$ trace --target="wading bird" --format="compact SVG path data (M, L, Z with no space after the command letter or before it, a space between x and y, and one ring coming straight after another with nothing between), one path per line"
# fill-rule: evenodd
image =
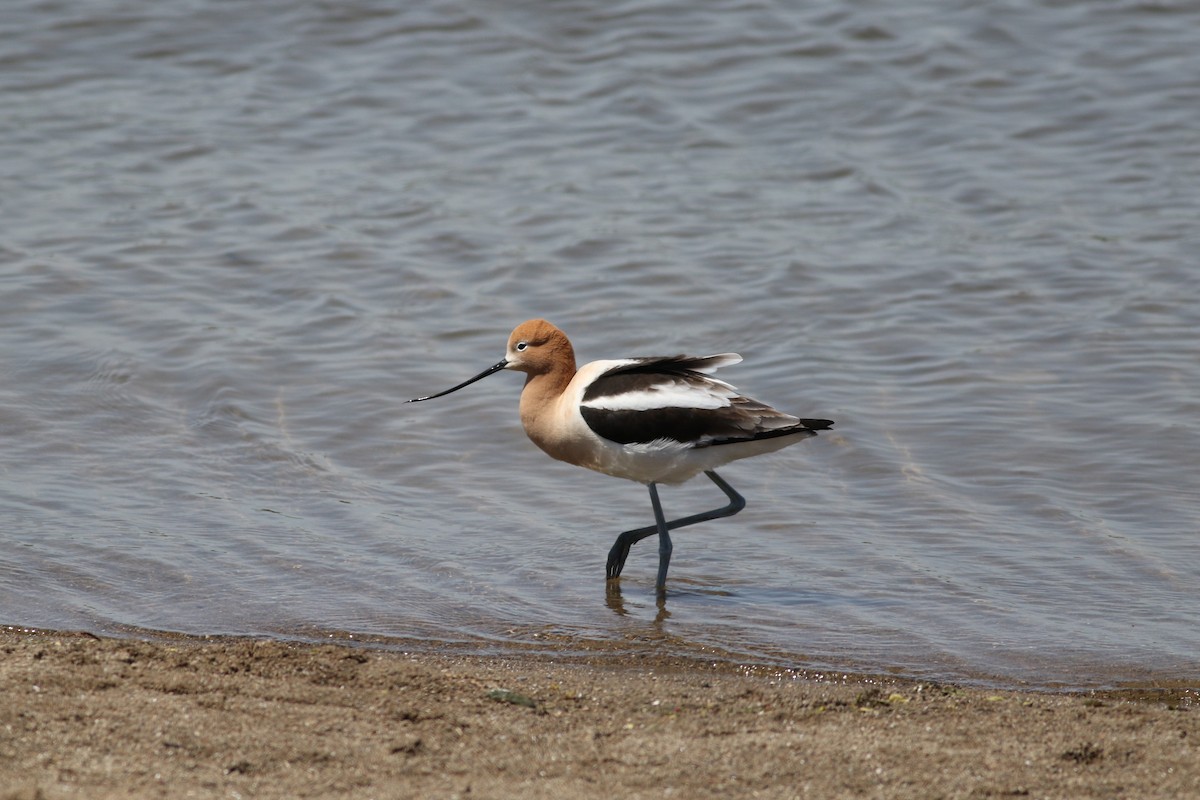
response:
M444 396L505 368L527 373L519 407L522 424L529 438L552 458L648 485L656 525L620 533L607 558L607 578L618 579L633 544L657 532L659 539L659 565L656 587L663 594L672 548L669 530L738 513L746 500L715 472L716 467L740 459L781 449L832 427L832 420L796 418L740 394L735 387L710 375L719 368L741 362L740 355L729 353L698 357L682 355L594 361L577 370L573 347L564 333L546 320L536 319L521 323L510 335L505 358L474 377L443 392L406 401L417 402ZM728 506L678 519L665 521L656 485L681 483L702 472L728 496Z

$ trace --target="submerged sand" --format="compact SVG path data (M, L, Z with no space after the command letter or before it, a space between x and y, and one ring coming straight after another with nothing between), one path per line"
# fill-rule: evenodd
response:
M1119 694L1061 694L1000 691L865 677L825 683L772 671L629 659L568 662L521 656L489 658L384 652L359 647L246 640L147 641L97 638L88 634L7 629L0 638L0 800L19 798L574 798L794 798L1167 798L1200 797L1200 705L1190 689Z

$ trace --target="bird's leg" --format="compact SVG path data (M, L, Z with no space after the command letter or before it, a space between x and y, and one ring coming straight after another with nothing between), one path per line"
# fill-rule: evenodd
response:
M665 527L668 531L700 522L734 515L745 507L745 499L714 471L704 472L726 495L730 501L728 505L713 510L666 522ZM655 525L627 531L619 535L608 556L606 571L609 580L619 577L632 545L645 538L659 532L657 521ZM656 497L656 490L652 489L652 498Z
M651 481L648 485L659 538L659 555L660 559L656 585L656 591L661 595L665 593L665 580L673 547L655 483Z
M746 500L713 470L704 472L726 495L730 502L727 506L708 512L708 518L713 519L733 515L744 509L746 504Z

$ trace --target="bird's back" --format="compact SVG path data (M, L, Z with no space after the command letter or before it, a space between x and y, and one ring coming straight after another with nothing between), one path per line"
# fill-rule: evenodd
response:
M600 437L621 444L635 444L667 439L694 447L703 447L791 435L810 435L833 424L826 420L803 420L743 395L732 385L708 374L720 367L738 363L742 360L737 354L719 354L705 357L675 356L631 359L619 362L592 380L582 394L579 411L589 427Z

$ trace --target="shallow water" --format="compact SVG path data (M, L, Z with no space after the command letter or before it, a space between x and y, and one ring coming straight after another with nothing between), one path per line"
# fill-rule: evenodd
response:
M893 11L867 3L602 4L160 3L14 1L0 13L0 347L0 622L47 627L440 642L481 649L638 651L1013 684L1091 686L1200 676L1200 478L1200 283L1196 263L1200 173L1200 11L1185 3L915 3ZM746 362L721 374L754 396L799 415L837 419L834 433L722 471L750 502L741 515L678 532L666 606L654 601L655 544L635 547L617 597L605 596L604 559L616 533L651 521L645 488L550 461L525 440L515 413L520 377L506 373L426 405L400 401L453 385L499 359L510 328L529 316L547 316L571 335L582 360L661 353L740 351ZM711 485L664 489L667 514L685 514L723 502Z

